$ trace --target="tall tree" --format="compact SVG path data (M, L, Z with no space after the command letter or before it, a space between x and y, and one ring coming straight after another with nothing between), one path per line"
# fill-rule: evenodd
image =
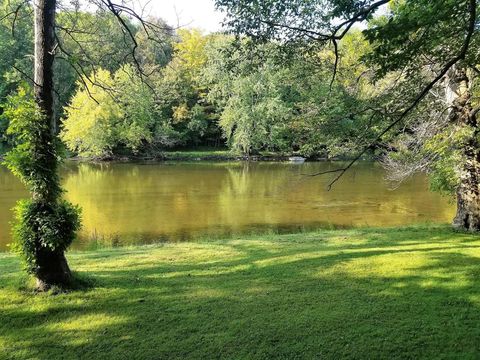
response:
M56 149L53 86L53 67L55 52L55 22L56 0L39 0L34 3L34 76L33 80L34 96L33 101L29 101L27 96L6 110L11 119L10 131L17 136L17 145L7 156L6 162L9 167L28 187L32 196L30 200L19 202L16 208L16 223L14 229L16 245L25 257L27 268L37 279L37 288L44 290L55 284L64 285L71 281L71 273L64 252L73 240L79 225L79 216L78 209L60 198L62 193L57 171L58 165L58 157Z
M91 61L90 66L95 66L89 54L80 47L80 54L72 54L62 46L56 33L56 15L59 5L56 0L34 0L33 4L34 18L34 53L33 80L33 100L24 90L19 96L10 98L10 104L5 111L10 119L9 132L15 135L16 147L6 155L6 164L26 185L31 193L31 200L19 202L16 208L16 222L14 226L15 247L24 255L28 271L34 275L37 280L37 287L42 291L54 285L66 285L71 281L72 277L64 252L72 242L80 225L79 209L62 199L62 192L58 172L59 158L57 150L57 132L54 111L54 59L59 52L79 75L85 75L92 84L93 80L83 73L85 62ZM124 35L125 47L131 60L144 79L146 79L137 56L138 45L132 23L127 19L134 19L151 38L163 31L158 25L146 21L124 2L114 3L110 0L89 0L89 5L97 6L98 12L111 14ZM12 18L11 28L14 29L19 12L23 6L29 6L29 1L23 1L13 7L1 20ZM69 35L77 45L74 37L79 29L74 27L70 29L62 27L62 31ZM75 7L81 3L73 2Z
M55 48L56 44L55 37L55 26L56 0L37 0L34 4L34 88L35 100L38 106L45 117L45 121L51 123L50 127L54 127L53 112L53 66L55 55ZM45 142L53 143L51 136L53 130L52 128L48 137L46 133Z

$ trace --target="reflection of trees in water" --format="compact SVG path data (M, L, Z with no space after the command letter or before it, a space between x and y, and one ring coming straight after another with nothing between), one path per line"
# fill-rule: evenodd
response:
M242 226L248 223L256 224L261 223L274 224L279 222L284 217L280 212L285 210L285 195L299 190L293 186L298 178L298 174L294 172L290 171L291 167L285 164L279 163L244 163L242 167L228 167L228 177L226 177L218 195L218 202L223 211L221 215L222 219L226 222Z
M422 177L414 178L395 191L389 190L381 169L370 164L360 164L328 193L325 189L328 178L301 176L332 166L327 163L307 163L303 165L294 165L282 163L252 163L243 162L216 164L194 163L150 165L132 164L78 164L65 169L64 178L69 200L80 204L84 210L84 235L90 235L96 230L97 234L116 234L121 237L130 234L133 238L145 233L154 238L165 234L175 234L186 239L191 233L223 228L234 231L260 225L316 224L320 222L328 222L341 225L392 225L423 221L448 221L453 210L439 196L428 192Z
M391 191L383 179L382 169L371 164L360 164L329 192L324 190L329 178L316 177L312 178L300 175L327 169L331 165L327 163L308 163L301 165L281 163L258 163L237 162L233 163L196 163L143 165L139 164L105 164L67 163L61 173L67 190L66 198L83 206L84 236L101 238L105 235L125 243L128 236L133 243L143 236L158 240L162 235L183 239L189 238L192 234L229 231L236 232L264 226L287 227L292 225L328 223L348 225L393 225L427 221L447 222L453 214L453 206L448 206L446 200L427 191L427 185L424 178L420 176L406 182L397 190ZM22 185L5 168L0 168L0 248L10 241L9 224L12 208L16 200L27 195Z
M0 165L0 251L4 250L7 244L11 241L10 224L13 219L13 213L12 209L18 200L24 198L28 198L29 195L25 188L17 178L12 175L8 169Z
M216 194L227 171L223 168L217 166L205 173L203 167L190 166L182 167L175 165L149 166L116 164L106 168L101 168L87 164L82 164L77 172L66 179L66 186L69 191L68 195L71 200L81 204L84 209L84 221L86 229L101 228L102 232L111 233L115 232L124 233L154 233L175 232L182 228L198 226L209 222L212 212L218 211L215 205L209 199L209 194Z

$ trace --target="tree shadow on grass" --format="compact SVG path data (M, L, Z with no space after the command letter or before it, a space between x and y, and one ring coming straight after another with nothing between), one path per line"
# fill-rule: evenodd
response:
M384 234L380 231L361 232L358 239L343 243L337 234L330 236L306 235L306 240L288 243L288 235L280 239L235 241L225 243L234 251L230 257L216 258L215 250L202 261L187 258L178 263L164 260L152 264L151 258L139 259L133 257L143 252L109 252L103 261L107 269L100 268L82 276L95 279L94 288L60 295L22 299L18 305L3 307L0 337L6 345L7 357L72 358L146 358L328 358L351 357L360 358L475 357L480 354L480 288L479 277L480 239L471 236L433 235L428 231L417 231L415 240L406 234ZM174 254L190 250L172 248L144 250ZM112 268L112 264L120 259L136 266Z

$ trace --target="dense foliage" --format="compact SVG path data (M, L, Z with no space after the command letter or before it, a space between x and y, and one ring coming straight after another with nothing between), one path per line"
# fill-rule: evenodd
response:
M249 155L266 150L289 154L297 153L306 156L350 156L360 145L349 136L362 130L362 134L370 138L369 130L352 123L349 112L371 96L365 86L360 90L354 83L359 71L347 74L331 89L329 85L331 68L334 60L331 51L319 49L315 56L323 59L321 64L313 65L302 56L291 54L274 42L259 43L222 34L203 34L198 30L179 29L176 33L159 19L151 19L164 28L161 41L151 41L139 25L130 25L138 44L137 64L125 51L124 39L111 14L59 12L59 47L72 56L67 60L60 57L56 64L56 112L61 138L71 153L86 157L107 158L118 156L156 156L171 148L224 147ZM342 42L342 50L349 54L351 63L359 60L358 46L368 46L358 33ZM7 69L0 74L10 85L5 94L14 93L23 74ZM1 142L4 149L12 146L8 132L8 116L0 119ZM21 60L31 49L31 35L25 37L25 50L9 58ZM18 31L31 32L31 25L26 21L17 25ZM0 28L3 37L10 38L9 28ZM76 27L75 37L65 29Z
M254 154L264 150L308 156L339 156L350 157L372 141L392 116L413 100L419 87L427 81L438 67L461 46L462 36L456 36L465 26L465 1L436 3L403 1L391 3L380 17L371 12L365 17L370 26L363 31L351 30L337 41L338 59L334 59L334 47L319 45L317 34L327 33L335 28L334 18L345 19L362 9L362 2L332 2L331 7L321 6L322 1L272 2L261 6L253 2L217 1L230 15L228 25L238 33L250 35L258 41L221 34L204 35L198 30L181 29L176 32L160 19L150 19L164 29L160 41L151 41L142 27L126 20L137 41L141 70L126 49L125 37L112 14L59 11L59 45L76 60L73 64L60 58L56 63L57 117L62 123L61 136L71 153L91 157L110 157L120 155L157 155L168 148L225 147L247 154ZM30 14L26 11L21 14L15 28L17 35L14 39L8 26L0 27L2 46L1 75L4 79L0 98L15 91L22 76L16 69L29 73L28 55L32 49ZM388 161L397 164L406 159L417 161L426 157L447 160L429 166L435 188L452 189L457 181L450 166L460 155L454 151L441 154L432 140L410 154L412 147L398 142L408 138L412 131L406 131L400 138L386 137L371 149L395 149ZM402 122L414 130L417 118L429 118L421 112L439 113L441 105L432 96L427 104ZM7 131L8 117L0 119L1 147L6 148L12 145ZM444 39L454 39L445 52ZM336 78L332 84L332 72L336 60ZM73 26L76 30L75 38L66 29ZM291 22L288 27L282 25L287 18ZM444 139L451 130L443 129ZM242 10L242 16L232 16L238 11ZM441 142L442 133L434 136Z

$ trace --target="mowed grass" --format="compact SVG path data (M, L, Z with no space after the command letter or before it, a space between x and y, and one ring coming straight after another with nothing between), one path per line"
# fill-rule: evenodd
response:
M457 233L446 227L420 227L399 229L337 230L287 235L251 236L226 240L204 241L149 247L125 248L69 253L69 261L84 287L64 293L34 294L16 258L8 254L0 255L0 358L5 359L199 359L386 358L480 358L480 236Z

